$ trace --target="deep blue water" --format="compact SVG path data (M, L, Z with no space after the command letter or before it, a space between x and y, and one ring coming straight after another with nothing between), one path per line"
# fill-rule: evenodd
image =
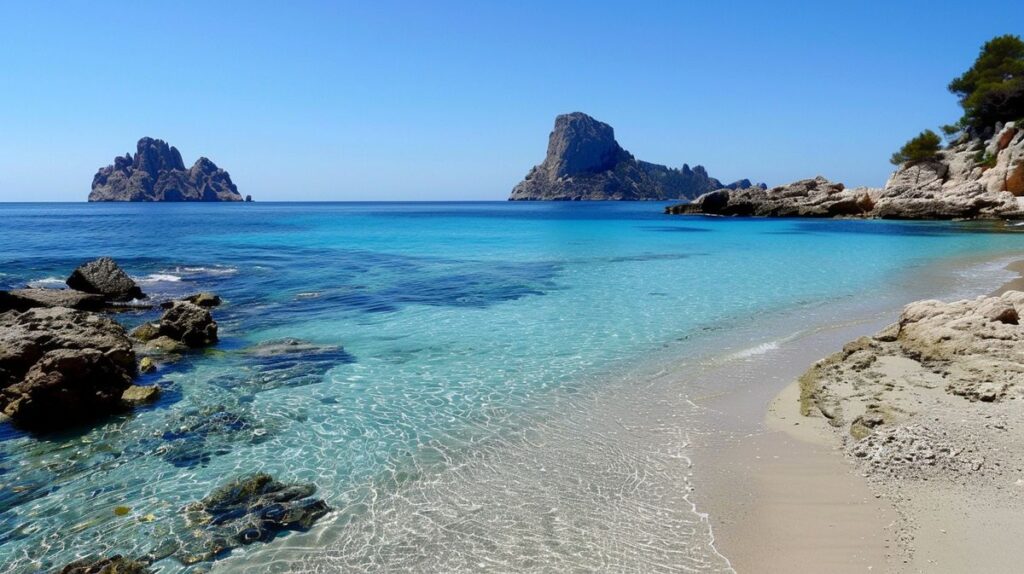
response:
M762 316L815 305L916 292L915 279L939 263L1012 256L1024 248L1024 235L1002 225L863 221L735 219L664 216L658 203L256 203L252 204L0 204L0 289L32 284L56 288L76 265L101 255L113 256L155 298L212 289L227 301L216 313L223 342L145 379L165 387L160 403L93 428L42 440L0 426L0 571L34 571L92 552L145 553L180 530L180 509L232 476L261 468L289 481L313 481L334 509L312 540L350 554L347 567L372 570L407 565L418 544L430 544L432 529L404 532L386 553L359 546L355 530L382 545L390 514L417 484L451 486L450 476L501 436L528 428L539 412L554 417L568 403L658 352L684 355L699 341L713 340ZM450 532L467 517L438 510L468 493L434 488L433 506L419 511L438 532ZM253 351L254 344L296 338L319 347L297 356L267 357ZM586 552L557 546L549 551L569 564L588 564ZM155 318L154 311L118 314L128 326ZM172 558L157 563L163 573L182 570ZM516 526L527 540L540 523ZM289 544L287 536L249 554ZM702 545L697 529L679 539ZM232 570L232 558L216 562L215 569ZM131 507L129 516L114 515L120 505ZM497 549L472 547L481 557Z

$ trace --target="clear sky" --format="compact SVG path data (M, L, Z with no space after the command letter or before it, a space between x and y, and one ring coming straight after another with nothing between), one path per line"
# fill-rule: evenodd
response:
M263 2L137 2L0 0L0 201L85 200L96 169L134 147L140 136L160 137L179 148L187 165L204 154L229 171L241 192L262 200L372 200L501 199L542 158L555 114L581 110L613 125L619 142L640 159L674 166L704 164L712 175L727 181L745 177L775 185L819 174L851 185L882 185L890 171L888 156L913 134L957 119L960 111L945 85L971 64L984 40L1002 33L1024 33L1024 1L873 1L851 2L675 1L653 2L555 1Z

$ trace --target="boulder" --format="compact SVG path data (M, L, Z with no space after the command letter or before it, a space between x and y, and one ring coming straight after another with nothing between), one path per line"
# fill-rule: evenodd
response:
M108 257L102 257L93 261L83 264L73 271L66 282L71 289L101 295L112 301L127 301L144 298L144 294L134 281L120 268L114 260Z
M133 338L143 342L148 342L160 336L160 328L158 323L144 323L131 331L130 336Z
M707 191L725 187L720 181L709 176L702 166L691 168L685 164L679 169L637 160L616 141L612 127L585 114L577 112L558 116L549 138L547 153L543 162L531 169L523 181L516 185L510 196L509 200L655 200L693 198ZM749 185L749 180L740 180L730 186Z
M264 472L236 479L222 486L200 501L185 507L186 530L184 539L175 557L187 565L210 560L229 549L258 542L269 542L281 532L289 530L305 531L331 510L322 499L311 498L317 488L311 484L283 484Z
M65 308L33 308L23 312L10 311L0 314L0 409L19 425L36 430L54 430L89 421L120 410L120 395L129 386L136 371L135 356L131 343L120 325L106 317Z
M113 164L99 170L94 177L88 201L243 201L242 197L226 171L217 167L212 161L201 156L191 168L186 169L178 150L162 140L145 137L138 141L136 154L133 159L130 153L122 157L116 157Z
M202 292L183 298L184 301L192 303L201 307L217 307L221 305L222 301L220 297L217 294L209 292Z
M218 340L217 333L218 328L209 311L204 308L189 302L175 302L172 307L166 310L160 320L159 334L181 342L190 347L200 347L212 344Z
M4 413L20 426L35 430L49 431L94 420L99 413L109 414L120 410L122 393L131 385L132 375L102 352L92 349L59 349L48 352L32 365L20 381L0 390L0 401Z
M159 387L152 385L132 385L123 391L121 396L121 400L128 405L133 406L153 402L159 397L160 393Z

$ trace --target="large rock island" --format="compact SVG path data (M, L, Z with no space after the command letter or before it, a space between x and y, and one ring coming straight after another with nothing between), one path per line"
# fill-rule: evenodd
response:
M186 169L179 151L162 140L144 137L137 143L137 151L134 157L129 153L122 157L116 157L114 163L98 170L93 180L91 193L88 198L89 202L110 201L244 201L228 172L219 168L207 157L200 157L190 168Z
M616 142L613 127L580 112L558 115L549 138L547 156L541 164L533 167L524 180L515 186L509 200L657 200L694 198L703 193L725 187L732 188L751 187L750 180L742 180L727 186L709 175L701 165L691 168L685 164L679 169L637 160Z

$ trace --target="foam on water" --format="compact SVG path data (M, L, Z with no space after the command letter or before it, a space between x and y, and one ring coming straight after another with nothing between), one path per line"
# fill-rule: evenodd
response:
M959 224L748 220L665 217L657 204L260 204L244 205L0 205L0 255L7 285L63 275L85 260L109 254L136 277L175 276L144 287L152 296L214 290L228 302L214 311L222 341L214 352L194 354L146 380L164 388L161 402L79 433L39 440L0 426L0 572L51 568L86 552L139 555L171 544L183 527L180 509L237 474L264 469L287 481L312 481L335 511L312 530L237 551L214 565L215 571L455 571L498 570L729 571L729 562L716 551L708 519L690 502L690 445L702 395L715 389L689 388L670 373L768 356L823 313L835 320L863 301L897 302L958 289L975 295L987 271L959 276L936 264L952 260L1008 256L1024 245L1024 235ZM156 237L126 232L153 215L173 232ZM259 350L285 338L307 341L300 352L276 356ZM117 315L128 325L156 318L160 310L134 310ZM190 571L170 557L156 563L162 573ZM118 505L132 508L126 517L112 512Z

